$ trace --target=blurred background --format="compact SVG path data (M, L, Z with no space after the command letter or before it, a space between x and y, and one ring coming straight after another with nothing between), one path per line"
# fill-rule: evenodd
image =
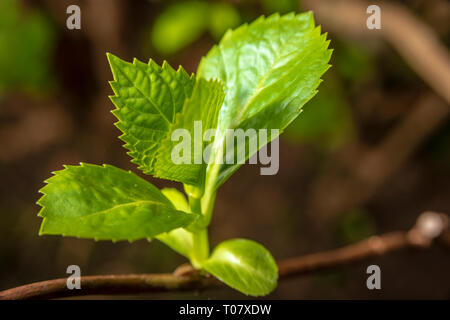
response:
M181 64L188 72L195 72L200 59L221 37L226 30L253 20L263 14L314 11L316 21L328 35L334 50L331 69L327 72L316 96L305 106L304 111L280 139L280 170L276 176L260 176L258 166L244 166L220 189L210 230L211 245L232 237L245 237L261 242L279 259L330 249L356 242L374 234L410 228L419 214L426 209L450 213L450 145L448 47L450 43L450 3L445 0L371 1L381 6L381 30L368 30L366 26L366 1L292 0L167 1L149 0L0 0L0 290L32 282L66 276L67 265L79 264L83 275L126 273L170 272L186 260L158 242L142 240L132 243L97 242L56 236L37 236L41 220L37 215L39 208L36 204L43 181L64 164L77 164L81 161L96 164L108 163L142 175L130 161L114 127L113 106L108 97L112 92L108 83L112 78L104 52L111 52L126 60L151 58L160 64L165 58L174 68ZM325 272L316 273L280 283L278 289L267 298L278 299L351 299L450 298L450 257L448 248L434 246L430 250L402 251ZM233 290L222 289L214 292L152 295L144 298L246 298ZM382 274L382 291L366 289L366 267L371 264L380 265ZM66 9L72 3L81 7L81 30L68 30ZM144 176L158 187L182 187L178 184Z

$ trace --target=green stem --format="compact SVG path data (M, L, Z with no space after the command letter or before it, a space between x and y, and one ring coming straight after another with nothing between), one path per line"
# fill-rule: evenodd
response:
M203 263L209 256L209 244L207 226L202 228L194 231L191 231L193 235L193 250L191 262L193 266L197 269L201 268ZM199 198L193 196L189 196L189 202L190 208L192 212L200 214L202 213L201 206L201 202Z
M201 203L200 198L195 196L191 194L188 194L189 206L192 212L194 213L201 214L202 212L201 207Z
M215 150L221 150L214 155L215 161L212 165L209 165L207 170L204 188L201 188L185 185L185 190L189 199L189 205L192 212L203 215L203 221L192 230L193 238L193 251L191 261L192 265L197 269L201 269L204 262L209 256L208 226L211 220L216 194L216 188L215 184L220 168L220 160L222 156L223 145L219 142Z
M206 184L205 192L202 198L201 203L203 210L202 212L205 218L205 224L208 226L211 220L215 202L216 194L216 188L215 184L219 172L220 166L219 164L214 164L207 173Z
M208 232L206 228L193 233L193 253L191 262L195 269L201 269L204 262L208 259L209 255L209 247Z
M205 218L205 222L204 222L207 226L209 225L211 220L215 202L216 194L215 190L210 192L206 193L205 196L204 200L201 202L205 205L202 206L205 208L203 212Z

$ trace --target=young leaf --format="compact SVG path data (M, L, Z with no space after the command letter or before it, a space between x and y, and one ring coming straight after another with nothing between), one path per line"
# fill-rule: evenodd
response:
M175 123L170 127L168 136L161 141L161 146L158 150L157 159L155 165L155 176L158 177L182 182L186 184L202 187L204 182L204 178L206 167L203 155L203 150L206 144L203 140L208 129L216 130L218 114L224 98L224 93L221 83L214 81L207 81L203 79L199 79L195 86L191 97L187 99L182 111L177 114ZM184 159L185 163L174 164L173 151L176 150L176 146L184 143L187 143L183 151L176 152L175 156L180 157L181 153L189 152L188 156ZM172 140L171 133L178 129L183 130L186 134L181 142ZM207 137L208 140L213 141L213 137Z
M117 109L112 112L119 120L115 125L124 133L120 138L126 143L125 147L130 151L129 155L133 157L133 162L139 165L139 169L143 170L145 174L153 174L155 158L160 141L166 136L171 124L175 122L175 115L181 111L186 99L191 96L195 81L194 75L189 76L181 66L177 72L165 62L160 68L152 59L147 65L135 59L132 64L122 60L111 54L107 54L115 80L110 83L115 93L111 98Z
M198 71L198 76L208 79L218 79L224 83L226 96L219 115L219 132L229 128L256 129L277 129L281 131L298 116L303 105L315 95L322 75L329 67L328 62L331 55L326 38L326 34L320 34L320 27L315 27L312 12L297 15L289 14L280 17L277 13L267 18L262 17L249 25L244 25L233 31L227 32L218 45L214 47L201 61ZM241 164L221 165L217 184L223 183ZM247 152L246 159L252 155ZM270 136L269 141L277 137Z
M191 255L193 248L193 238L192 233L183 228L178 228L165 233L156 236L156 238L177 252L189 259L191 259ZM160 190L172 203L177 210L185 212L191 212L187 201L184 195L176 189L172 188L167 188Z
M47 185L40 191L45 195L37 202L42 208L39 215L44 218L41 227L40 234L56 234L86 238L94 238L100 240L127 240L131 241L143 238L151 238L159 234L181 227L186 227L198 218L198 215L176 210L168 199L155 187L143 179L131 173L109 165L100 166L83 163L79 166L68 166L47 180Z
M174 188L165 188L161 189L162 194L170 201L175 208L177 210L185 212L191 213L191 208L190 210L189 204L184 194L176 189Z
M278 270L275 261L271 254L261 245L253 241L244 239L232 239L223 242L217 246L210 257L203 266L204 269L231 287L247 295L260 296L270 293L277 286Z

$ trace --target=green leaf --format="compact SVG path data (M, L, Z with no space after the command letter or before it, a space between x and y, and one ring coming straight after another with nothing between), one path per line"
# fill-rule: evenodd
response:
M124 134L119 138L126 142L125 146L128 150L133 162L139 165L139 169L143 170L145 174L153 174L157 151L161 140L166 136L171 125L175 120L176 114L181 111L186 99L191 96L195 81L194 75L189 76L181 66L176 72L166 61L160 68L152 59L147 65L135 59L132 64L124 61L111 54L107 54L115 80L110 83L115 93L111 98L117 109L112 112L120 120L115 124Z
M196 84L191 97L187 99L185 104L181 112L177 114L175 123L170 127L169 132L172 133L178 129L184 129L187 136L181 137L180 141L172 141L172 137L169 133L166 138L161 141L161 146L158 151L157 160L155 164L155 176L158 177L182 182L186 184L202 187L204 183L206 164L204 160L203 153L206 143L204 140L207 130L211 129L215 132L217 124L218 114L224 98L224 92L221 84L217 81L207 81L203 79L199 79ZM189 150L190 155L185 159L187 163L174 163L173 156L185 155L183 154ZM177 145L184 145L188 147L178 153ZM214 137L205 137L212 143ZM197 128L194 127L197 120Z
M183 228L178 228L168 232L159 235L155 237L175 251L179 253L189 259L192 259L191 255L193 248L193 237L192 233L187 230ZM172 203L177 210L185 212L191 212L187 201L184 195L176 189L172 188L167 188L160 190Z
M277 285L278 273L276 262L270 253L261 245L253 241L244 239L232 239L223 242L216 247L211 256L203 265L204 270L210 273L231 287L247 295L256 296L268 295Z
M190 208L187 200L184 194L176 189L174 188L163 188L161 191L167 199L169 199L172 204L175 208L177 210L185 212L191 213L191 209Z
M159 234L181 227L186 227L198 218L198 215L176 210L169 200L155 187L143 179L134 174L109 165L100 166L83 163L79 166L66 166L64 170L55 172L53 177L49 178L45 187L39 191L45 195L37 202L43 208L38 215L44 218L41 227L40 234L59 234L65 236L74 236L84 238L94 238L98 240L127 240L132 241L142 238L151 238Z
M315 95L322 75L329 67L328 62L331 55L325 35L320 33L320 27L315 27L312 12L297 15L289 14L280 17L277 13L267 18L261 17L249 25L244 25L233 31L227 32L219 43L202 59L198 71L198 76L208 79L218 79L224 83L226 96L219 115L219 128L223 140L226 135L222 133L228 128L257 129L277 129L281 131L298 116L303 105ZM216 184L223 183L241 164L229 165L222 165ZM246 160L252 155L247 152ZM276 138L274 134L269 140Z

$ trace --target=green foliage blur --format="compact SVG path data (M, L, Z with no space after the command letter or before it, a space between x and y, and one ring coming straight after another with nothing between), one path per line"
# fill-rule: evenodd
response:
M212 37L217 40L222 36L227 29L236 27L242 22L239 13L236 8L227 3L217 2L193 1L170 4L157 18L151 31L151 38L154 48L160 53L166 55L173 54L190 45L206 32L209 32Z
M316 95L305 107L302 113L286 130L286 138L293 142L304 143L311 144L322 150L333 150L339 147L353 137L354 133L354 129L349 104L345 95L342 84L336 73L330 70L324 77L324 82L319 86L319 91Z
M376 233L376 225L373 217L369 213L362 209L356 209L343 213L339 218L337 222L337 234L340 241L344 244L348 244L355 243L364 239L368 238Z
M31 9L29 10L24 10L20 6L18 1L12 0L0 0L0 95L7 90L17 90L32 94L35 94L43 90L49 89L53 82L51 69L52 61L52 54L54 46L55 32L52 23L46 15L39 11Z

